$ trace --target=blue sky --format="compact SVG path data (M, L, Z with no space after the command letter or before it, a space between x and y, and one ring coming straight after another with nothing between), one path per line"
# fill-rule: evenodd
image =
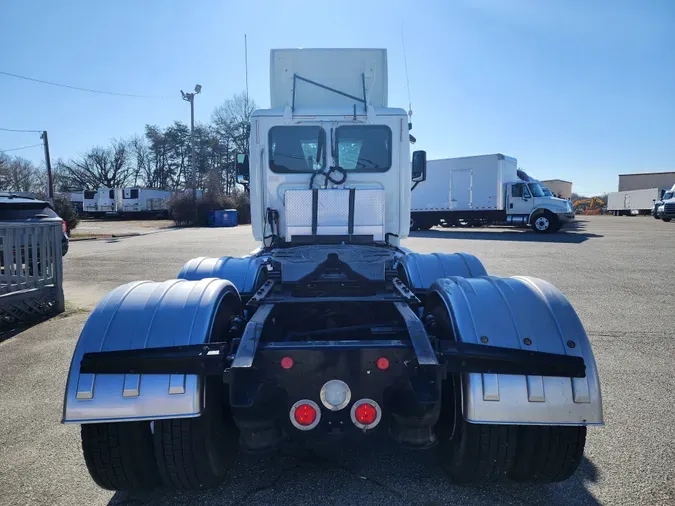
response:
M214 107L244 88L244 32L248 35L250 94L262 108L269 105L269 49L279 47L383 47L388 49L390 105L407 108L408 100L400 32L404 26L417 148L426 149L431 159L499 152L518 158L520 166L539 179L558 178L574 181L574 191L589 194L616 190L619 173L675 169L675 1L490 0L403 1L383 0L326 2L310 1L139 0L91 1L6 0L0 3L0 71L83 87L165 98L126 98L85 93L0 76L0 128L49 130L52 159L74 157L92 146L143 132L145 123L167 126L175 120L189 121L189 108L178 92L199 83L204 87L196 103L197 121L208 121ZM39 143L39 135L0 132L0 150ZM41 162L40 147L11 152Z

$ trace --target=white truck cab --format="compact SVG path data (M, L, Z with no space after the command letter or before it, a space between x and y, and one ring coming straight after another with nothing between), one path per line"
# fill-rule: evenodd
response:
M255 239L269 245L270 241L281 241L286 243L319 242L387 242L397 245L409 232L411 174L409 128L409 118L404 109L387 107L387 70L386 51L374 49L288 50L271 51L271 109L255 111L251 117L249 177L244 163L237 164L239 172L250 186L252 227ZM425 155L420 151L416 179L423 178ZM320 63L328 57L334 64L329 68Z
M665 192L656 210L656 216L666 222L668 222L675 218L675 183L671 189Z

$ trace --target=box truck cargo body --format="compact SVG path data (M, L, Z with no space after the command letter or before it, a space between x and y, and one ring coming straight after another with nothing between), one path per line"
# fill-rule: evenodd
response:
M426 180L413 188L411 202L411 226L415 229L428 229L436 225L446 226L480 224L503 224L519 226L532 226L536 232L550 232L558 230L563 224L574 217L571 203L565 200L547 196L540 184L518 169L516 159L500 154L477 156L428 161Z
M646 189L614 192L608 194L607 203L607 209L609 213L617 216L626 215L650 214L654 205L655 201L659 201L664 193L666 189L654 188Z

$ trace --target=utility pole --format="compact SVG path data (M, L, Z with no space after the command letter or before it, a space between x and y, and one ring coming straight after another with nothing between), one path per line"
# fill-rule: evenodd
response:
M182 99L190 103L191 111L191 168L191 178L190 185L193 191L193 198L196 202L196 167L195 146L194 123L194 97L201 92L201 85L196 84L194 93L186 93L181 90Z
M48 136L47 131L43 131L41 135L41 139L43 140L44 148L46 171L47 169L48 183L47 196L50 203L53 205L54 201L53 182L52 172L51 165L48 140Z

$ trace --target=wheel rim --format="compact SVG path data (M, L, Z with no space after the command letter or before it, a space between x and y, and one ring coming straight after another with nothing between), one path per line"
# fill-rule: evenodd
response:
M550 222L548 218L544 216L540 216L542 217L537 218L535 222L535 226L537 230L544 231L548 229L550 225Z

